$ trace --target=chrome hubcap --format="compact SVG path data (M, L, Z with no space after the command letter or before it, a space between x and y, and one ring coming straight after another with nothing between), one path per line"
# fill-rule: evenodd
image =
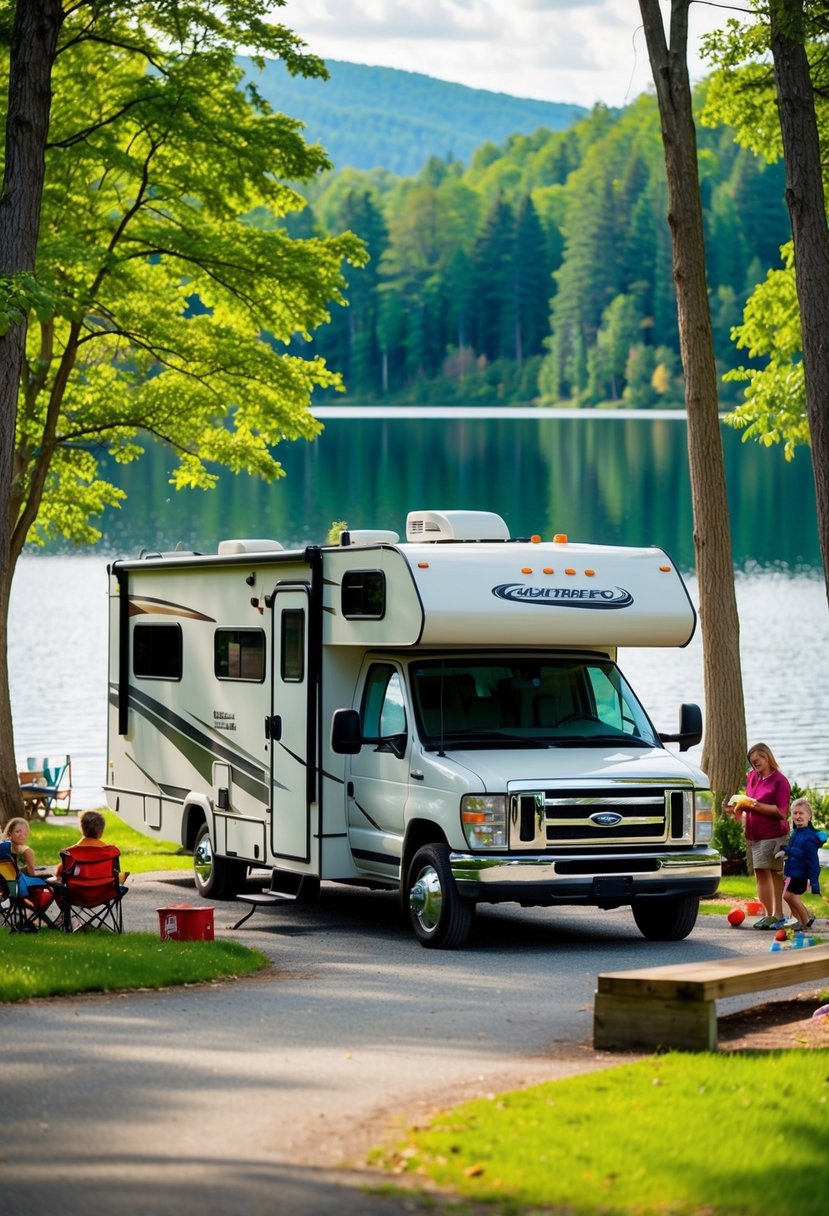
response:
M205 834L196 846L193 859L196 882L205 887L210 881L213 865L212 847L209 836Z
M440 920L442 909L443 895L439 876L433 867L427 866L420 873L411 889L409 900L411 911L425 932L433 932Z

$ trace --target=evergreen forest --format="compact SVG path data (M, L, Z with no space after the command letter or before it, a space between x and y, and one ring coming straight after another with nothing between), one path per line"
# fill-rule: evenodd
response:
M646 93L621 111L598 106L561 131L544 128L478 146L467 162L433 154L418 173L404 177L387 170L337 166L307 190L308 207L284 220L293 237L328 235L348 229L362 237L370 257L367 266L347 268L349 307L334 307L330 322L316 330L310 348L343 373L350 401L447 404L527 403L666 409L683 405L662 141L655 97ZM731 338L749 295L770 269L781 267L780 246L790 238L782 163L769 163L736 144L731 128L698 124L698 157L705 212L708 281L719 371L747 363ZM722 384L723 408L739 401L740 384ZM706 85L700 85L695 100L701 115ZM306 338L293 339L308 354Z

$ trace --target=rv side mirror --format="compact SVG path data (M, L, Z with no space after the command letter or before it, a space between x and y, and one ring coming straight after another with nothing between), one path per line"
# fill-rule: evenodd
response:
M360 717L358 711L351 709L340 709L333 712L331 727L331 745L332 751L338 754L349 754L353 755L359 753L363 741L361 731Z
M660 733L660 739L664 742L670 742L674 741L680 744L679 751L685 751L699 743L702 737L702 714L698 705L690 703L680 705L680 720L678 733Z

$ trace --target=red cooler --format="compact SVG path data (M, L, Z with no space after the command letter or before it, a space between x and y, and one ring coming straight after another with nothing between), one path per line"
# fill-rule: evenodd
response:
M158 909L161 940L169 939L189 941L214 940L214 909L210 907L202 907L185 904L178 904Z

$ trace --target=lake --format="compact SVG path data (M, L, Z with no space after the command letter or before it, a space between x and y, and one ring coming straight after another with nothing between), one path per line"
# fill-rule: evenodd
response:
M333 519L346 519L351 527L391 527L403 535L407 511L417 508L494 510L505 517L513 535L566 533L574 540L666 548L686 574L696 604L685 426L682 414L626 415L523 410L413 411L391 418L378 411L324 409L325 431L313 444L288 444L278 453L288 476L271 486L228 475L214 492L174 492L168 484L170 458L159 448L118 476L129 496L124 508L103 518L104 537L95 551L25 555L20 562L12 596L9 663L17 756L72 753L77 806L101 804L106 752L106 564L112 557L182 547L214 552L219 540L231 536L272 536L289 547L323 539ZM730 500L749 742L767 741L787 775L801 784L829 785L826 727L829 716L829 617L820 564L810 466L807 452L787 464L779 450L741 444L740 436L724 428L723 441ZM681 701L704 702L700 631L685 650L626 650L619 661L659 730L674 730Z

